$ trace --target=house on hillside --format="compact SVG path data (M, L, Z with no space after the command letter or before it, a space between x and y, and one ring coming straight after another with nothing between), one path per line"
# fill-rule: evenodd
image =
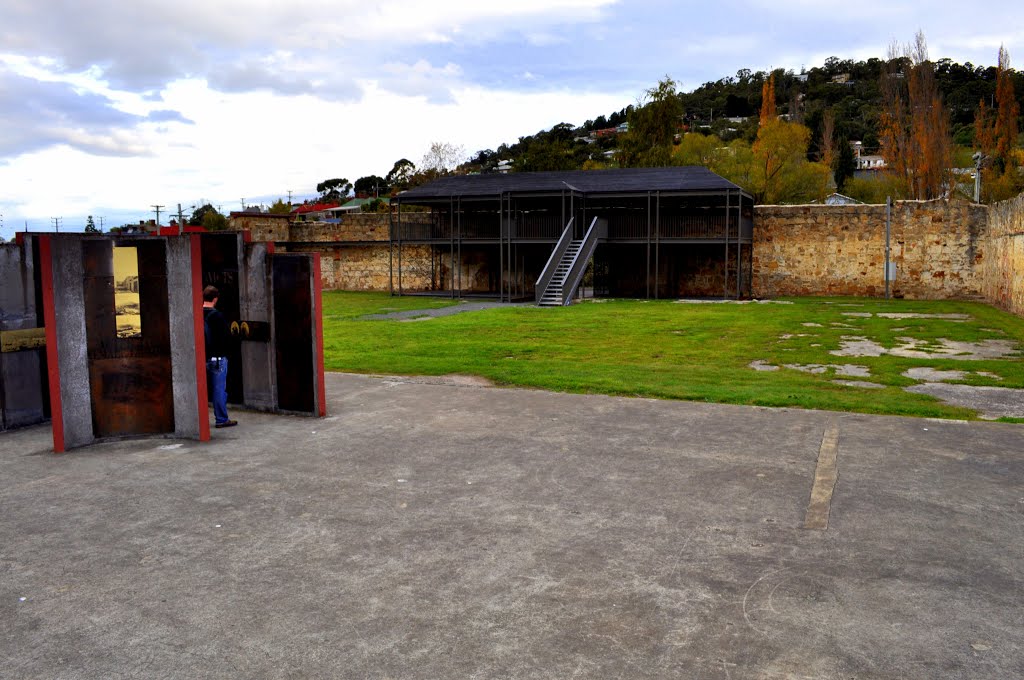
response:
M740 297L750 294L754 200L745 190L700 166L582 171L449 176L399 194L392 203L396 206L391 232L391 289L398 294L430 294L456 297L493 296L504 300L531 299L564 305L578 291L585 278L595 295L651 298L693 296ZM591 275L586 267L593 257Z
M305 204L300 205L292 209L291 214L293 220L297 222L316 221L324 221L334 216L333 211L341 206L339 202L328 202Z

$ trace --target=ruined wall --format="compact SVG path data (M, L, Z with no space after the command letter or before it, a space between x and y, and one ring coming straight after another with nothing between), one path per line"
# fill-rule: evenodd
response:
M354 213L342 216L340 223L302 222L292 224L289 231L289 240L295 242L342 242L389 241L389 214L367 213Z
M982 269L982 293L989 302L1018 315L1024 316L1024 193L1014 199L992 205L990 209L987 241Z
M228 220L228 229L236 231L250 231L252 241L261 242L272 242L288 240L290 215L281 215L246 213L232 213Z
M884 294L884 272L886 207L882 205L814 206L757 206L755 216L754 243L754 296L813 295L846 295L879 296ZM960 202L936 201L902 201L894 204L892 211L891 258L898 268L891 290L895 297L930 299L975 298L982 294L982 271L988 228L986 207Z
M390 247L388 242L378 244L356 245L303 245L288 248L296 252L320 252L321 279L324 290L389 291ZM430 246L420 245L411 245L402 247L402 285L405 290L431 290L431 263ZM394 252L395 260L395 273L394 286L397 291L397 247Z

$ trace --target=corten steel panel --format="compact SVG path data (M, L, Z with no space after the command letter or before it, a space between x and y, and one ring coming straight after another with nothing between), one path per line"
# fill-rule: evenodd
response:
M241 303L240 259L243 235L237 232L221 234L201 234L203 287L210 285L217 287L220 296L217 307L230 324L242 320ZM242 404L244 400L241 341L236 335L234 341L230 343L227 355L228 360L227 393L229 403Z
M241 343L242 364L238 367L243 374L244 404L250 408L272 411L276 408L276 374L274 370L274 350L271 340L270 324L271 318L271 300L269 266L270 260L268 243L251 243L245 246L243 267L241 308L243 318L251 324L265 324L255 333L251 332L248 338L243 337Z
M0 333L3 339L0 343L0 430L40 423L48 417L48 400L46 372L45 347L38 347L38 337L43 328L42 309L39 303L38 278L32 243L16 244L0 244Z
M165 242L160 239L129 239L122 244L137 248L139 278L138 287L142 337L117 337L114 297L113 242L106 239L82 240L83 284L90 394L93 431L96 438L118 436L173 433L175 429L170 343L166 256Z
M314 348L312 258L309 254L279 254L271 257L275 348L278 406L280 410L313 414L315 410Z

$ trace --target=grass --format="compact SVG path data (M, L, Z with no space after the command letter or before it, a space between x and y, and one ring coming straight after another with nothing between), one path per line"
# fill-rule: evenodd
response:
M421 375L467 374L485 377L499 384L526 386L561 391L947 418L974 418L975 411L943 404L932 397L904 392L902 388L916 383L900 374L915 366L996 374L1001 380L971 375L964 383L1024 388L1024 359L1019 355L999 360L963 361L948 358L842 357L831 355L845 336L866 337L888 347L899 344L898 338L910 337L935 343L942 338L959 341L1010 340L1024 348L1024 320L980 303L831 298L788 299L791 304L681 304L670 301L613 300L583 303L564 308L509 307L459 314L413 323L359 318L367 314L448 306L453 301L430 298L397 298L375 293L325 292L324 297L326 369L352 372ZM817 375L784 368L774 372L757 372L748 365L757 359L780 367L785 364L858 365L870 368L870 380L886 387L872 390L835 384L833 368ZM942 319L886 319L873 315L879 312L971 315L965 323ZM848 316L852 313L872 313L871 317Z

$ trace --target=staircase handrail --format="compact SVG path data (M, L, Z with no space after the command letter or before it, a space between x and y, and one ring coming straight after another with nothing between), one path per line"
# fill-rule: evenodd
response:
M536 301L539 302L544 294L552 278L558 263L568 248L572 240L573 226L575 217L569 220L555 248L537 280L535 291Z
M587 231L582 244L571 264L562 287L562 304L566 305L570 303L585 273L586 267L596 248L599 235L605 225L603 221L599 226L599 217L594 217Z

